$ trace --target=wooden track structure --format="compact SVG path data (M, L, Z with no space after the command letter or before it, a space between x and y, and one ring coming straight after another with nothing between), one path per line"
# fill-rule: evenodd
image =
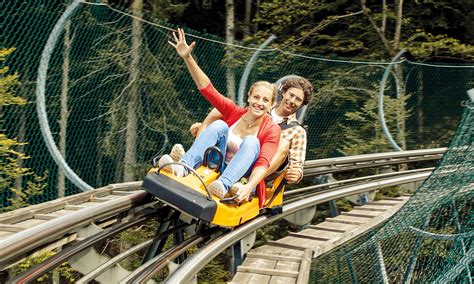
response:
M154 208L156 203L141 188L141 181L121 184L112 184L105 187L5 213L0 215L0 271L18 263L26 257L84 240L77 234L81 229L91 224L103 228L107 228L134 217L141 208ZM284 281L303 283L307 279L312 258L331 249L383 221L393 210L386 204L400 201L391 200L381 204L368 204L334 218L330 218L321 224L308 226L304 231L289 234L286 238L269 243L248 253L245 261L238 269L233 281L238 282L258 282L273 283ZM290 203L284 206L284 213L272 217L262 216L219 238L210 242L187 261L188 265L181 265L170 277L170 281L184 283L211 259L230 245L243 238L263 225L310 206L344 197L398 184L402 181L407 182L417 182L427 177L430 169L420 169L419 173L407 171L382 175L357 178L352 181L341 181L294 190L285 197ZM370 154L348 157L309 161L305 165L305 176L309 177L321 174L423 161L438 160L447 149L440 148L390 153ZM357 229L362 221L367 221L370 225L361 231ZM322 228L331 224L331 230ZM269 251L260 251L269 247Z
M404 196L366 203L362 206L357 206L348 212L343 212L338 217L328 218L323 222L316 225L310 225L305 229L296 233L290 232L288 236L278 240L269 242L248 252L244 261L239 267L231 283L257 283L261 284L270 283L308 283L311 264L313 259L333 249L339 245L354 238L372 228L384 222L400 209L408 200L410 196Z

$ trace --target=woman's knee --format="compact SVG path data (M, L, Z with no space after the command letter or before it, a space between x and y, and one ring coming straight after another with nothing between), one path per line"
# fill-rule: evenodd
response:
M244 150L244 151L258 155L260 151L260 143L257 137L253 136L248 136L244 138L240 146L240 149Z
M229 127L228 127L227 123L222 120L217 120L213 122L207 127L213 131L228 131Z

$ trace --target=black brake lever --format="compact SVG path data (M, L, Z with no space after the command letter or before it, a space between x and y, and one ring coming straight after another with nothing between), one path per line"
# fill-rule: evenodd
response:
M233 196L221 199L220 201L221 203L233 205L233 204L237 204L239 203L235 200L237 197L237 195Z

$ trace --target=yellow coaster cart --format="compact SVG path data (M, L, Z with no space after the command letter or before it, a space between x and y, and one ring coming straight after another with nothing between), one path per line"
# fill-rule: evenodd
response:
M188 169L189 173L186 177L177 177L167 172L162 170L162 168L172 163L165 164L160 168L153 168L146 177L143 183L143 188L162 202L187 215L202 222L223 227L235 227L252 219L258 215L262 210L271 209L272 213L281 212L281 208L283 200L284 184L283 174L281 174L274 179L266 182L261 182L256 191L256 196L249 201L238 204L234 202L232 197L225 198L221 200L211 194L207 187L213 181L219 177L222 160L222 154L217 147L211 147L205 152L203 165L195 170L183 164ZM207 162L209 156L213 151L217 152L219 156L219 165L215 165Z

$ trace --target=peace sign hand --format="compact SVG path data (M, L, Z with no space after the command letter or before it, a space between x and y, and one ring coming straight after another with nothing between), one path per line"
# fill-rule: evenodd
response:
M169 44L175 48L179 56L183 58L184 59L190 56L193 49L195 45L195 42L192 42L189 46L186 41L184 30L180 28L177 29L178 35L177 37L175 32L173 32L173 36L175 41L176 42L168 41Z

